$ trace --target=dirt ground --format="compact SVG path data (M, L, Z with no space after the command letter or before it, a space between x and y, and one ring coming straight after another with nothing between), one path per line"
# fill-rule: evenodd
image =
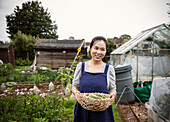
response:
M58 82L54 83L53 81L54 86L54 90L50 91L49 90L49 83L40 83L38 87L38 89L39 89L41 93L50 93L54 92L61 93L62 92L62 88L61 83ZM16 92L16 90L19 90L17 92L22 92L26 93L30 92L30 89L33 89L34 85L35 84L29 83L25 83L19 82L21 83L17 83L17 85L14 85L6 88L12 88L12 92ZM2 91L0 91L0 94L4 93L2 94L8 94Z
M119 104L118 107L118 111L120 115L124 122L152 122L152 121L148 116L147 109L144 105L132 104L131 105L127 104L128 105L123 104Z

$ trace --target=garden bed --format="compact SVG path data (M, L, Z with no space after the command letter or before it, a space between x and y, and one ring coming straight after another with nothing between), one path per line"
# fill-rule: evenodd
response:
M30 83L26 84L22 82L18 83L16 83L18 84L13 87L15 89L19 88L20 89L28 88L29 89L34 87L34 84L32 83L28 84ZM45 93L49 92L49 83L39 83L39 87L38 85L39 90L43 93ZM59 92L57 93L62 92L62 89L61 82L52 82L54 85L54 90L51 90L57 92Z
M118 110L117 110L115 106L116 100L115 103L113 105L114 110L114 114L118 112L117 111L119 112L119 115L115 115L115 121L117 118L119 121L132 122L138 122L138 121L142 122L149 121L147 122L152 122L152 121L148 116L147 112L147 108L144 106L138 104L128 105L118 104ZM7 86L8 92L2 92L2 90L0 94L4 94L9 95L9 89L11 89L11 93L14 93L13 96L18 95L23 95L20 93L29 94L31 93L30 90L31 89L35 86L34 85L32 82L17 82L17 85L9 86L11 87ZM54 90L50 91L49 88L49 83L39 83L38 89L41 91L40 94L46 93L44 94L57 93L58 95L62 95L62 91L63 93L61 82L53 82L54 86ZM67 108L63 114L65 116L70 114L70 116L69 118L65 117L62 119L66 119L63 121L71 121L73 120L73 116L74 106L75 103L71 102L72 107L70 109L70 106ZM133 113L137 116L138 119L137 120ZM122 119L116 117L116 116L120 116ZM65 101L67 105L67 103L70 101ZM134 112L134 113L132 112L132 109Z
M3 96L5 96L10 94L10 96L22 95L27 94L27 95L29 94L33 94L33 89L35 85L31 82L17 82L17 84L15 85L10 86L6 86L7 88L8 89L1 91L3 90L0 90L0 94L1 98ZM37 88L41 91L38 93L42 94L57 93L60 95L62 95L63 90L61 84L61 82L53 82L54 86L54 89L53 90L49 90L49 83L39 83L39 86Z
M134 104L130 105L120 104L118 106L118 111L120 115L123 120L123 121L128 122L147 122L145 121L149 122L152 122L152 120L148 117L147 108L143 105Z
M60 121L69 122L73 121L73 113L75 102L75 100L72 100L65 97L63 99L62 94L63 89L60 82L53 82L54 86L54 90L49 90L49 83L39 83L38 89L40 90L40 93L36 94L33 90L34 85L30 82L17 82L17 84L12 86L7 86L7 90L1 91L0 102L0 117L1 115L0 121L36 121L34 120L40 121L44 120L44 122L47 121Z

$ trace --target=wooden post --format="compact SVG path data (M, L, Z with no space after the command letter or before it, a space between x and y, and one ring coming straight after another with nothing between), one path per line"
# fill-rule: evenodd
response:
M79 48L81 48L85 42L85 39L83 39L81 44ZM79 51L78 51L73 61L74 62L75 60L76 62L77 56L79 53ZM72 62L70 69L72 69L73 64ZM69 73L70 75L70 70Z
M122 56L118 55L118 64L121 64L121 57Z
M10 48L9 50L10 46L8 49L8 62L11 63L10 54Z
M35 67L37 60L37 52L35 52L35 55L33 65L33 71L36 71L36 65Z
M73 61L74 62L76 60L79 53L79 51L78 51ZM81 48L83 45L85 41L84 39L83 39L81 44L79 48ZM72 69L72 64L71 67Z

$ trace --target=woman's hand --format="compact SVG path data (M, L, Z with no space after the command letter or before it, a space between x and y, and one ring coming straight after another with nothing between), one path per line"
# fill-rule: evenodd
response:
M80 94L80 91L77 90L75 94L75 97L78 102L78 100L77 95Z
M115 98L116 95L113 93L111 93L110 96L110 98Z
M77 94L80 94L80 91L76 88L72 88L72 92L75 96L76 100L79 100L77 98Z
M111 91L113 92L110 92L111 103L112 105L114 101L116 96L116 92L115 91Z

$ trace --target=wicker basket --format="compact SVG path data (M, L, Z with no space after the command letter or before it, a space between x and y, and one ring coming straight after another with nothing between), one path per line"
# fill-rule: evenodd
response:
M84 109L94 111L103 111L107 109L112 103L112 102L114 99L115 98L111 98L110 99L109 94L99 93L79 93L81 94L76 94L78 102ZM89 97L87 97L91 94L95 94L95 95L100 97L104 96L107 98L103 99L97 99Z

